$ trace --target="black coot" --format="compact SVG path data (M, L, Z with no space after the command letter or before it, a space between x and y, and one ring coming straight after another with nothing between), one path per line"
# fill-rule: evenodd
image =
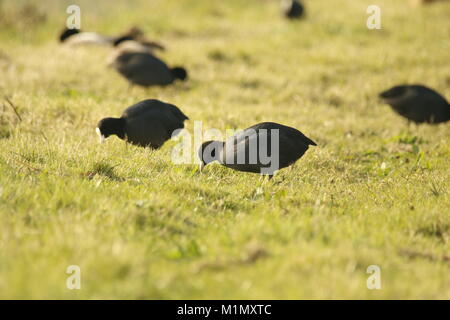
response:
M118 54L114 59L111 65L113 67L132 84L138 85L146 87L153 86L165 86L171 84L177 79L184 80L187 78L187 73L185 69L181 67L170 68L161 60L150 53L145 52L127 51L125 51Z
M152 99L149 99L140 102L126 109L120 118L104 118L99 122L96 130L102 140L112 135L116 135L120 138L132 144L144 147L149 147L155 149L160 148L165 142L171 138L174 130L184 128L184 121L189 119L177 106Z
M303 4L297 0L283 0L282 3L282 12L285 17L289 19L293 19L300 18L304 15L305 10Z
M380 97L383 101L391 106L394 111L407 119L416 123L425 123L436 124L450 120L450 106L444 97L435 91L422 85L400 85L392 88L381 93Z
M272 177L275 171L286 167L292 164L300 158L308 149L310 145L316 146L316 143L307 137L297 129L272 122L265 122L254 125L231 137L224 141L208 141L203 143L198 152L201 163L200 169L211 162L216 161L225 166L235 170L249 172L258 173Z

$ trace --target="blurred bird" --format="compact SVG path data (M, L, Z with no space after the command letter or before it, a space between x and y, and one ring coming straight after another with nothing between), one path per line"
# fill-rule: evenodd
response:
M422 5L429 4L437 2L449 1L447 0L412 0L410 1L413 6L417 6Z
M142 52L127 49L123 50L119 50L112 58L110 65L129 81L131 85L138 85L146 87L153 86L165 86L171 84L176 80L185 80L187 77L187 71L182 67L178 67L170 68L161 60L150 53L144 51Z
M282 12L285 17L290 19L301 18L304 14L305 9L304 8L303 4L297 0L282 0Z
M164 143L171 138L175 130L184 128L184 121L189 118L176 106L158 100L148 99L131 106L125 110L120 118L104 118L98 124L96 130L102 142L111 135L117 135L120 139L125 140L134 145L156 149L160 148Z
M128 51L153 53L156 50L165 50L165 47L160 44L156 42L150 41L143 41L137 40L132 37L128 36L124 36L115 40L113 44L116 50Z
M224 141L208 141L203 143L198 151L198 155L201 162L200 167L200 171L210 162L217 161L224 166L235 170L247 172L258 173L269 176L269 180L276 171L291 165L301 158L308 149L310 145L316 146L316 143L294 128L271 122L265 122L254 125L231 137ZM278 143L278 152L273 153L267 151L275 149L273 143ZM266 153L262 148L266 145ZM270 160L270 164L268 159L262 159L267 156ZM278 141L276 136L276 132L278 132Z
M142 51L146 50L151 52L155 50L165 50L165 47L161 44L157 42L151 40L146 37L144 33L140 28L136 27L132 27L120 36L116 37L113 43L113 46L119 49L129 49Z
M152 50L157 49L164 50L164 47L160 44L156 42L150 40L146 38L142 30L136 27L133 27L121 34L116 36L109 36L103 35L93 32L84 32L79 29L71 29L65 28L61 33L59 37L60 42L69 45L95 45L112 46L116 46L123 42L128 40L132 40L142 45L147 47Z
M79 29L71 29L65 28L62 32L59 37L60 42L69 45L96 45L111 46L116 37L105 36L94 32L83 32Z
M444 97L435 91L422 85L399 85L380 93L380 97L385 103L389 104L394 111L407 119L416 123L427 123L434 124L444 122L450 120L450 106Z

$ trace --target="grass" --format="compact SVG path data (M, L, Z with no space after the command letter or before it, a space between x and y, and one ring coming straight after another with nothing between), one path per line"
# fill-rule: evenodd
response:
M399 83L425 83L450 98L450 26L448 22L450 2L412 9L402 1L376 0L382 10L382 30L367 30L365 9L374 1L340 0L338 7L326 0L306 1L309 16L304 21L290 22L279 17L279 1L240 1L176 0L79 2L82 12L82 29L114 34L136 23L169 48L161 56L171 64L187 66L191 79L171 87L129 90L126 82L105 64L110 51L104 48L69 48L58 45L55 38L65 21L67 1L29 1L0 2L0 97L8 96L20 117L6 101L0 103L0 298L125 299L223 298L264 299L346 298L359 299L450 299L449 124L410 126L376 99L379 91ZM261 121L275 121L298 128L317 143L294 167L283 170L269 183L260 183L258 175L235 172L216 165L208 166L202 175L196 173L196 165L177 165L171 162L172 141L156 152L128 145L113 136L101 146L93 129L100 118L119 115L124 108L148 97L176 104L188 115L187 130L192 131L194 121L203 121L203 128L231 129L244 128ZM366 268L372 264L381 267L382 290L368 290ZM81 290L66 289L67 266L78 265L81 269Z

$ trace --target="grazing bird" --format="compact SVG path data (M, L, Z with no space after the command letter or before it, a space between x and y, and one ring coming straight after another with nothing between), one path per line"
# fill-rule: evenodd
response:
M131 50L119 50L109 65L114 68L132 84L138 85L146 87L153 86L165 86L171 84L177 79L184 80L187 78L187 71L182 67L178 67L170 68L161 60L150 53Z
M116 49L124 51L144 52L151 53L156 50L165 50L165 47L158 43L153 41L149 41L145 40L146 41L137 40L130 36L123 36L118 38L114 41L113 45Z
M282 3L282 12L285 17L289 19L293 19L300 18L304 15L305 10L303 4L297 0L283 0Z
M112 46L117 37L111 36L102 35L94 32L84 32L79 29L71 29L65 28L61 33L59 37L59 41L64 44L73 46L80 45L93 45Z
M165 50L165 47L159 43L151 40L146 37L144 33L140 28L136 27L132 27L129 29L121 35L116 38L116 43L121 41L122 40L132 39L133 40L145 45L153 46L158 49L163 50Z
M389 104L394 111L407 119L416 123L425 123L436 124L450 120L450 106L444 97L435 91L422 85L399 85L380 93L380 97L385 103Z
M96 130L100 137L102 142L111 135L117 135L120 139L125 140L134 145L156 149L160 148L164 143L171 138L175 130L184 128L184 121L189 118L176 106L158 100L148 99L131 106L126 109L120 118L104 118L98 124Z
M71 29L65 28L61 33L59 37L59 42L69 45L94 45L113 46L117 46L121 43L128 40L133 40L141 45L146 47L150 50L159 49L164 51L164 47L160 44L156 42L150 40L146 38L142 30L136 27L133 27L121 34L116 36L109 36L103 35L93 32L84 32L79 29Z
M151 40L147 38L142 30L136 27L132 27L120 36L116 37L114 43L113 41L113 46L118 49L126 49L130 50L151 52L155 50L165 50L165 47L161 44L157 42Z
M200 171L210 162L217 161L224 166L239 171L258 173L269 176L269 180L276 171L291 165L301 158L308 149L310 145L316 146L316 143L307 137L297 129L272 122L266 122L257 124L246 129L229 138L225 141L208 141L203 143L198 151L198 155L201 162L200 167Z

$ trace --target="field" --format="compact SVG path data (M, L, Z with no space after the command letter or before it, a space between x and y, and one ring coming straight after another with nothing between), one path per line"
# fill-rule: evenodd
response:
M322 0L306 1L307 17L301 21L287 21L280 16L278 0L224 0L80 1L83 30L115 35L134 24L168 47L160 56L170 64L186 66L190 79L165 88L129 88L127 82L106 64L111 48L61 46L56 39L67 18L66 8L72 1L0 1L0 298L5 299L325 299L450 299L450 124L411 126L376 98L379 92L399 83L423 83L450 97L450 1L422 7L411 7L406 0ZM119 116L124 108L149 97L175 104L190 117L186 129L191 133L195 121L202 121L203 128L241 129L262 121L273 121L296 127L317 143L293 167L282 170L270 181L261 181L258 175L237 172L212 164L199 174L196 164L174 164L170 158L177 141L169 141L158 152L131 146L113 136L101 145L94 131L97 121L108 116ZM379 4L382 15L382 30L369 30L366 26L368 5ZM70 290L66 287L67 267L76 264L81 270L81 290ZM369 265L380 266L381 290L369 290L366 285Z

